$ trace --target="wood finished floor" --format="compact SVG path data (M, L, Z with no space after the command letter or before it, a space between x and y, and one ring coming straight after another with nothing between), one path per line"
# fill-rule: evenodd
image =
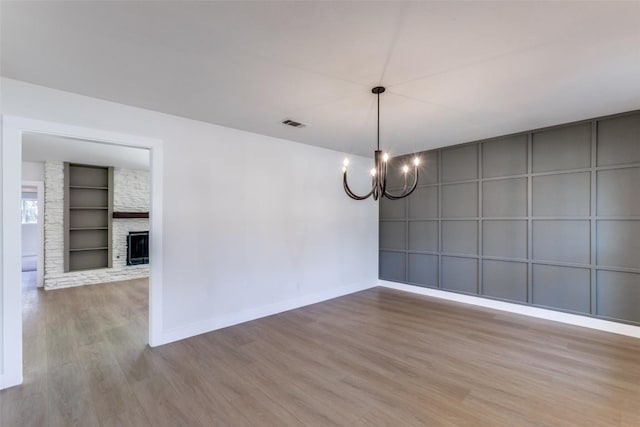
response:
M147 347L147 281L142 280L46 292L28 286L24 292L25 383L0 393L1 427L27 426L332 426L640 426L640 340L377 288L221 330L153 349Z

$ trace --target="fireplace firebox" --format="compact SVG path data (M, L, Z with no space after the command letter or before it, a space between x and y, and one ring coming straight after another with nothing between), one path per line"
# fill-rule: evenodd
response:
M149 264L149 231L135 231L129 233L127 237L127 265L134 265Z

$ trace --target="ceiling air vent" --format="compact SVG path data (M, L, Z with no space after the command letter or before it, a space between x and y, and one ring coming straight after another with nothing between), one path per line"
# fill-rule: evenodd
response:
M306 124L289 119L285 119L281 121L282 124L293 127L297 128L301 128L307 126Z

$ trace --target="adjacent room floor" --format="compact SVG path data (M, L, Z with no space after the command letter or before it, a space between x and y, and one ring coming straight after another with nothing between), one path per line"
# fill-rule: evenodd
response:
M290 425L395 426L636 426L640 425L640 340L377 288L217 331L154 349L147 347L147 280L132 281L45 292L30 285L24 287L24 330L25 384L0 392L1 426L128 426L286 426Z

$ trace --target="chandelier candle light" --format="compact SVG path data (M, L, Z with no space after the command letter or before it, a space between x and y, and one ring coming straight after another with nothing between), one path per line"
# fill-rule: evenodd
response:
M349 187L347 180L347 172L349 163L348 159L344 159L343 174L343 186L348 196L355 200L363 200L373 196L375 201L382 197L386 197L392 200L397 200L408 196L416 189L418 181L418 168L420 161L419 157L415 157L413 162L414 168L414 181L411 187L407 190L407 177L409 170L409 166L405 164L402 168L404 179L402 191L398 196L393 194L386 190L387 182L387 163L389 159L388 153L383 153L380 149L380 94L386 91L384 87L379 86L372 89L372 93L377 94L377 148L374 153L375 167L371 169L372 183L372 188L370 192L363 196L356 195Z

